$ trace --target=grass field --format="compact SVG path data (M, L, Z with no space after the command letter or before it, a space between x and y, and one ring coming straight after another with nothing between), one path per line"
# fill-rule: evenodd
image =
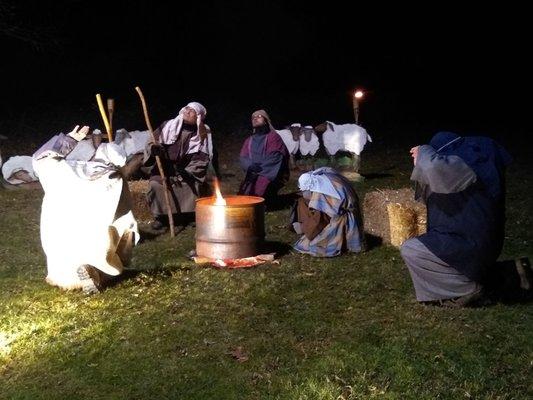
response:
M497 304L486 308L454 310L419 305L415 300L410 277L397 249L389 246L377 246L362 254L349 254L326 260L297 254L288 247L297 238L284 228L288 215L287 209L266 214L267 238L280 252L280 264L269 264L243 270L223 271L197 266L185 256L194 246L194 229L190 227L173 239L166 235L142 242L135 250L131 269L124 279L100 294L87 297L78 292L63 292L45 283L46 265L39 238L40 192L0 190L0 399L58 399L62 398L115 399L361 399L372 398L397 399L524 399L533 397L533 306L529 304ZM531 162L519 148L515 150L516 161L508 173L508 226L503 258L532 255ZM388 148L378 143L364 152L362 172L368 179L355 185L360 195L374 188L395 188L408 186L411 165L408 150L413 143ZM231 152L223 153L220 161L227 178L223 183L223 192L234 190L240 176Z

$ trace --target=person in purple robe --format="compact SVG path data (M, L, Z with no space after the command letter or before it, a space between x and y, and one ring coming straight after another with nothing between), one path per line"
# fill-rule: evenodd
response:
M240 154L240 164L246 176L240 186L239 194L263 197L267 203L271 203L276 197L278 192L284 185L287 181L289 176L289 153L281 138L273 127L269 116L265 110L257 110L252 115L251 119L253 131L251 136L246 139L242 147Z

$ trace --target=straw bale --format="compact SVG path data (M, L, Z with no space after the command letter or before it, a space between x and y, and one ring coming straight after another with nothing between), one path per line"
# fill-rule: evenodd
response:
M399 247L406 240L416 236L418 231L416 211L412 208L398 203L387 203L387 210L389 219L391 243L394 246Z
M415 236L426 232L426 209L425 205L414 200L414 191L410 188L403 188L401 189L379 189L366 193L363 202L363 212L365 232L379 238L385 243L391 243L391 224L387 204L391 203L400 204L413 210L416 212L416 222L417 228Z
M146 195L148 192L150 186L148 180L137 180L135 181L129 181L128 184L132 198L132 208L133 214L137 221L143 223L147 223L153 220L147 200Z

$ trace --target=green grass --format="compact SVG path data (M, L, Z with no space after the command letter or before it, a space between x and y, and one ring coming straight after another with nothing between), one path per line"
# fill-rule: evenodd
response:
M94 399L212 399L341 399L383 398L388 399L524 399L533 396L533 308L531 304L501 304L481 309L450 310L417 305L409 276L397 249L387 246L376 247L363 254L351 254L325 260L289 252L276 263L250 269L223 271L196 266L184 255L194 247L194 231L191 227L173 239L167 235L139 244L134 253L131 272L127 278L98 295L87 297L78 292L63 292L44 283L46 267L39 240L40 192L0 191L0 317L0 398L15 399L89 398ZM503 256L532 255L531 200L524 188L530 187L530 177L523 173L530 161L518 160L509 172L508 232ZM363 173L376 176L356 185L361 196L374 187L407 187L410 167L407 149L371 150L363 160ZM283 228L289 213L284 210L266 214L267 240L291 244L296 238ZM239 346L249 359L240 363L230 353ZM234 183L226 182L226 190Z

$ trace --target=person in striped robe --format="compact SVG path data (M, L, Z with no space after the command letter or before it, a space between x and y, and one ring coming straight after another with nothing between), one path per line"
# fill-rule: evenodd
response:
M303 197L300 204L297 220L293 225L296 232L303 234L293 246L297 251L319 257L331 257L339 255L344 251L359 252L365 249L363 229L359 206L359 200L356 192L349 181L337 171L329 167L324 167L302 174L299 179L299 186L302 191ZM307 209L303 209L302 205L305 201Z

